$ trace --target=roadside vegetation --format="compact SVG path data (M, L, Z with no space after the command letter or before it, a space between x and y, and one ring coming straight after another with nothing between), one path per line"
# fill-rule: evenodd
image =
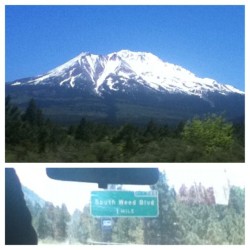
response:
M143 126L130 123L119 125L90 122L84 118L76 125L65 126L59 125L45 118L41 110L32 99L24 112L21 112L16 106L12 105L10 97L6 97L6 121L5 126L6 158L6 162L245 162L244 129L244 124L233 124L225 120L223 116L211 115L203 117L197 117L191 120L181 122L175 126L168 126L168 124L157 124L153 119Z
M167 174L161 172L159 182L155 185L151 186L151 190L158 190L159 200L159 216L155 218L108 218L113 221L110 228L102 228L102 218L95 218L90 215L90 204L86 204L82 210L77 209L70 215L65 204L61 206L56 206L52 203L46 201L43 206L31 200L26 201L32 215L33 221L33 225L37 233L39 240L39 244L126 244L171 245L238 245L245 244L245 190L239 187L231 186L228 205L220 205L215 202L214 192L212 187L206 188L201 184L188 187L181 185L179 192L170 187L167 182ZM123 189L120 185L118 189Z

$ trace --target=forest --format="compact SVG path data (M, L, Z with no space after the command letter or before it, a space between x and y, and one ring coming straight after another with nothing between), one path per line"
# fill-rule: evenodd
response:
M5 136L6 162L245 162L245 131L244 122L235 123L228 121L221 115L210 114L203 117L195 117L191 120L180 122L176 126L165 124L158 124L152 119L143 125L138 125L130 123L123 124L101 123L90 121L83 117L78 124L68 125L64 125L53 122L44 116L41 109L37 105L35 100L31 99L27 107L23 112L16 106L11 103L11 98L8 96L5 101Z
M108 228L102 227L102 218L95 218L90 215L90 204L86 204L81 211L77 209L73 214L69 213L65 204L58 206L54 206L53 203L47 202L42 206L30 200L26 200L27 205L31 212L33 220L33 225L37 233L39 240L39 244L126 244L171 245L216 245L221 244L236 245L245 244L245 190L239 187L231 186L228 205L222 205L216 204L212 186L206 189L201 183L188 187L182 185L178 191L170 187L167 180L166 173L161 173L158 183L149 188L158 191L159 198L159 216L155 218L112 218L112 226ZM122 189L121 185L110 185L109 189Z

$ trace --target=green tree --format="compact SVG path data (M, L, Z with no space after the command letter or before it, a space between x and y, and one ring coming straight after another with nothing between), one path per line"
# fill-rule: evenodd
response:
M56 219L55 223L56 229L55 239L59 241L65 241L68 237L68 233L67 231L68 227L68 223L70 220L70 215L65 204L62 204L61 209L60 207L56 207L55 211L56 213Z
M144 243L143 226L143 220L139 218L117 218L115 222L113 231L112 236L112 241L116 243L123 243L127 244L131 243L136 244L142 244Z
M145 219L144 224L144 234L145 244L162 244L160 245L168 244L166 245L173 244L181 244L181 232L180 227L178 222L178 218L175 209L175 205L176 195L175 191L168 186L166 177L165 173L160 173L159 180L155 186L151 186L152 191L158 191L159 203L159 217L150 219Z
M38 226L37 231L39 239L43 239L41 240L48 238L53 239L54 237L54 207L52 203L46 202L40 214L39 213Z
M245 190L239 187L233 186L230 189L229 206L230 207L234 209L238 214L242 214L244 217L245 213Z
M97 162L115 162L119 161L119 155L117 147L114 145L109 141L100 141L102 142L98 142L92 143L90 147L91 151L92 154L95 155Z
M143 134L145 140L148 141L153 140L159 137L159 128L156 123L155 123L153 119L151 119L148 123Z
M75 242L79 242L82 244L86 244L90 236L89 227L90 220L89 219L89 215L84 213L77 209L78 210L75 210L71 218L71 220L69 224L68 235L69 233L70 243L72 244Z
M120 154L122 158L126 158L130 156L128 155L134 154L140 148L139 139L138 141L140 134L138 128L130 124L126 124L122 126L118 129L118 130L114 137L112 138L111 142L119 145L119 147L121 150Z
M46 221L46 216L45 211L42 211L39 216L38 222L38 226L37 231L39 240L40 239L44 239L48 237L48 231L49 227L47 219Z
M41 126L43 124L44 120L43 115L41 109L38 108L34 99L31 99L23 116L24 121L27 121L30 125L35 126Z
M21 113L17 107L12 105L10 96L7 96L5 100L5 137L6 145L15 145L20 143L24 137L23 129L24 125L21 119Z
M232 186L230 190L229 204L226 210L224 210L224 213L222 217L223 218L222 222L224 226L224 230L227 231L227 237L229 244L244 244L245 242L245 190L239 187Z
M221 116L211 115L202 120L203 119L194 118L193 120L186 123L183 129L182 135L183 139L189 142L198 146L204 147L205 151L210 154L214 153L218 148L229 150L233 143L233 127L231 123L225 121Z
M82 118L79 124L76 129L75 134L75 139L80 140L87 142L93 141L93 136L94 136L92 132L92 127L93 125L91 123L87 122L85 118Z

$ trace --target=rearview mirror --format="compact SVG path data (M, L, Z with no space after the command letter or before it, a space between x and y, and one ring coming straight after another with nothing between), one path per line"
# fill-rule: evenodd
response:
M151 185L155 184L158 180L159 176L159 172L158 168L47 168L46 172L49 177L53 179L65 181L88 182L94 183L98 183L100 188L107 188L107 184L120 184L143 185Z

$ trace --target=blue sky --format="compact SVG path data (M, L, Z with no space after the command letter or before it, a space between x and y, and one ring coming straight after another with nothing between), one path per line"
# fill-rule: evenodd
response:
M245 87L244 72L245 49L244 40L244 6L6 6L6 82L26 77L39 75L46 72L78 55L84 50L96 54L105 54L125 49L151 52L165 61L180 65L194 73L198 76L212 78L222 83L228 83L244 91Z

